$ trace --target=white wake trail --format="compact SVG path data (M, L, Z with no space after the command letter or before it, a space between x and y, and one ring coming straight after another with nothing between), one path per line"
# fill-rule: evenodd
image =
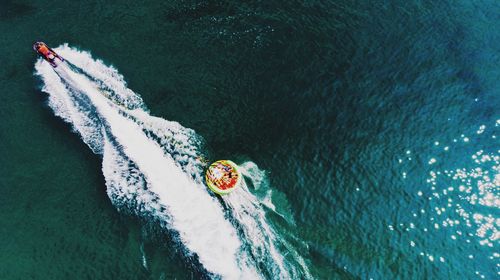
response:
M132 196L144 200L141 206L168 221L167 225L177 232L182 242L191 253L196 253L204 267L209 271L227 278L240 278L242 271L250 269L241 266L238 261L238 253L241 243L232 225L226 220L220 203L206 192L205 188L192 180L174 161L156 142L147 137L140 126L129 117L128 109L121 108L105 97L94 84L85 76L75 72L64 64L60 64L56 69L57 75L48 63L39 60L36 65L37 74L41 76L45 85L43 90L49 94L49 103L56 114L72 124L74 128L94 152L103 153L103 170L108 188L112 190L120 189L121 196ZM80 61L79 53L64 47L56 50L64 57L73 62ZM147 191L142 198L136 191L138 185L147 185ZM134 112L143 116L146 112ZM86 65L87 69L92 69L92 65ZM133 110L142 111L141 107ZM151 203L157 197L156 203Z
M215 276L227 279L253 279L262 278L285 279L311 278L304 260L267 222L263 204L274 207L271 202L261 202L248 190L245 184L239 189L222 199L224 204L229 210L224 211L220 202L208 192L203 181L203 165L200 161L202 140L194 131L173 122L149 115L141 97L128 88L122 75L115 69L91 57L90 53L82 51L64 45L55 49L68 63L61 63L54 69L41 58L35 65L36 73L43 81L42 91L48 93L49 104L55 114L70 124L94 153L102 155L103 160L102 169L106 181L107 193L113 203L119 210L159 221L160 225L174 232L185 248L187 255L196 254L203 267ZM255 164L246 163L241 166L245 176L258 179L258 169Z
M268 224L263 206L265 205L277 214L283 218L285 217L275 211L275 206L268 199L260 200L249 191L245 180L242 180L241 188L236 190L229 195L223 197L224 202L231 209L230 213L242 230L247 241L252 245L249 249L251 255L260 257L262 262L266 263L268 272L272 278L279 279L313 279L304 260L298 253L284 238L279 236L272 227ZM245 162L239 166L243 175L249 179L256 188L263 184L265 180L265 175L263 171L259 169L255 163L251 162ZM288 260L294 260L294 264L285 260L283 253L289 256Z

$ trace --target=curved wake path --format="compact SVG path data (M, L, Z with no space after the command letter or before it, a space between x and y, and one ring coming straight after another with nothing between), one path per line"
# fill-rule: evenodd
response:
M42 90L49 94L49 104L56 114L70 124L94 153L103 155L103 173L105 177L108 195L115 206L122 210L158 220L161 225L173 231L186 249L186 254L196 254L200 262L208 272L229 279L272 277L283 278L293 277L301 274L287 264L274 244L277 240L275 233L266 222L264 211L256 199L245 187L224 200L231 210L230 220L225 219L225 214L220 202L208 193L202 181L202 165L197 161L201 141L194 131L183 127L177 123L150 116L147 112L141 98L127 87L123 77L113 68L105 65L101 61L92 59L89 53L76 50L64 45L55 50L69 62L60 64L55 69L41 59L35 64L36 74L40 76L44 84ZM292 252L304 272L303 276L310 277L307 268L298 254ZM267 273L263 274L258 264L263 258Z

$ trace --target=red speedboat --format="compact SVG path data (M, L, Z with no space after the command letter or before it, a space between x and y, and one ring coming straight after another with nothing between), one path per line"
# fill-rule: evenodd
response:
M56 60L57 59L61 60L59 61L64 61L64 59L60 56L53 50L47 46L44 42L37 42L33 45L33 49L40 55L48 62L50 63L52 67L57 67Z

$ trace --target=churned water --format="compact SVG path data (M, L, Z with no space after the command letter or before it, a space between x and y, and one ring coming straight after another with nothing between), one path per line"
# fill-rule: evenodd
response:
M218 1L47 1L9 0L0 5L0 92L1 140L0 189L0 279L193 279L206 278L323 279L497 279L500 273L500 144L500 4L496 1L270 1L240 2ZM205 189L202 178L205 161L228 158L239 164L247 183L231 196L218 198ZM69 61L55 70L34 55L31 43L43 39Z

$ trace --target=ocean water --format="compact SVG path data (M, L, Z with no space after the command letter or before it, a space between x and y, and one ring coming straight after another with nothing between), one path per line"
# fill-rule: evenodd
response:
M0 91L2 95L0 141L0 279L308 279L497 279L500 274L500 144L500 3L496 1L149 1L47 1L7 0L0 4ZM219 199L202 185L204 162L227 158L237 162L245 174L245 186L229 196ZM35 55L30 46L37 40L44 40L68 60L55 70Z

